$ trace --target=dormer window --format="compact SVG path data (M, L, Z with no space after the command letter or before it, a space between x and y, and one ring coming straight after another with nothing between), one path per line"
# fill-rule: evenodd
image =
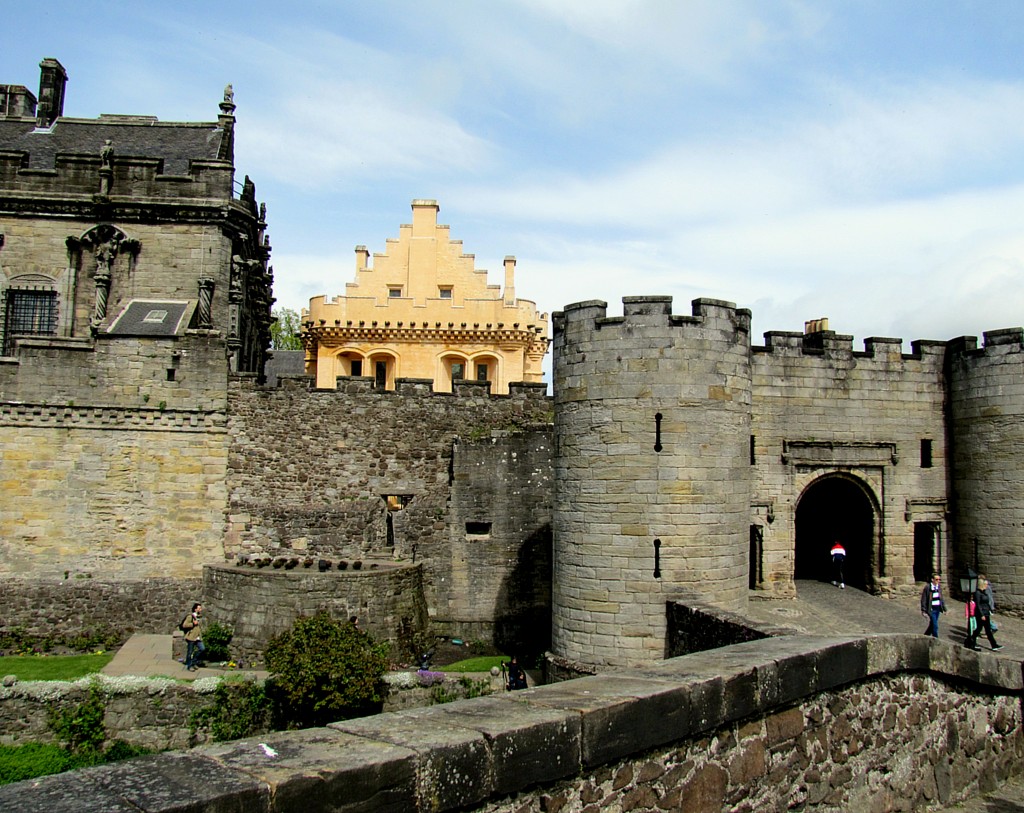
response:
M166 320L168 315L168 310L157 309L149 311L142 320L145 323L163 324Z

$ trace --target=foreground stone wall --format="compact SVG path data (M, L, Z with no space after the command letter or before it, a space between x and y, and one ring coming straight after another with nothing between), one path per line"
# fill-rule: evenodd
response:
M155 751L187 748L213 740L208 723L192 725L194 712L213 707L219 702L214 693L223 681L229 693L245 690L246 680L236 675L226 680L214 676L184 683L170 678L96 675L73 681L29 681L0 686L0 744L17 746L29 743L55 743L56 739L49 725L51 711L70 711L88 699L94 687L100 691L105 708L103 723L108 743L118 740ZM431 672L422 677L413 672L385 674L386 696L382 707L385 712L423 707L466 697L470 690L484 694L503 691L502 676L481 675L463 676Z
M226 811L440 811L461 809L490 811L763 810L907 810L966 798L1019 772L1024 749L1020 701L1024 684L1020 663L921 636L893 635L861 639L793 636L739 644L715 651L524 691L338 723L326 727L200 747L183 754L167 754L0 787L0 808L24 811Z

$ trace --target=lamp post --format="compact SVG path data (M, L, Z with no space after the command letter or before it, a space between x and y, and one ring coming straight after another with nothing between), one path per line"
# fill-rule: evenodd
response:
M965 640L965 645L970 646L974 646L972 635L974 631L972 628L972 623L977 624L976 620L970 613L970 604L977 588L978 580L978 575L972 568L968 567L966 572L966 576L960 577L960 588L962 592L966 594L965 603L966 613L965 624L967 631L967 637Z
M963 576L959 579L961 591L966 594L968 598L972 597L977 588L978 574L972 568L968 567L966 572L966 576Z

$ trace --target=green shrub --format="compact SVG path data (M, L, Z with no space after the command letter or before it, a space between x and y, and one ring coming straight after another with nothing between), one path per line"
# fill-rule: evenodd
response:
M31 743L15 746L0 745L0 785L35 778L101 763L108 763L143 755L152 752L147 749L131 745L121 740L116 740L105 751L92 753L87 755L76 755L56 744Z
M79 703L67 707L51 706L49 710L48 725L62 745L72 754L89 759L101 754L106 738L104 719L106 705L103 692L94 682L89 688L86 699Z
M227 626L215 622L203 626L202 639L205 647L204 660L211 662L221 662L230 660L230 656L228 646L233 636L233 630Z
M464 692L463 696L468 699L485 696L492 694L492 690L490 681L486 679L472 679L465 676L459 677L459 683L462 687Z
M62 772L72 767L72 757L66 750L55 744L30 743L18 746L0 746L0 785Z
M208 728L214 741L223 741L237 739L266 732L269 722L270 703L262 684L247 680L242 682L221 681L215 689L212 702L193 711L189 720L191 732L194 738L200 728Z
M315 615L299 617L290 630L272 639L265 650L265 662L271 674L268 690L274 702L277 727L300 728L323 725L334 721L378 712L386 693L383 675L387 667L387 646L375 643L370 636L350 623L336 621L322 610Z
M431 688L430 694L433 705L449 703L459 699L458 694L454 691L446 688L444 684L437 684Z

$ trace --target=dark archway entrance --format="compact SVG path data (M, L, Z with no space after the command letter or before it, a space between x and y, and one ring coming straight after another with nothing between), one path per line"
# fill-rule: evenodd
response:
M796 514L795 579L832 581L832 565L829 553L832 544L838 540L843 544L847 553L844 569L846 584L866 590L874 583L875 512L865 486L858 481L844 476L832 475L819 479L806 489L797 506Z

